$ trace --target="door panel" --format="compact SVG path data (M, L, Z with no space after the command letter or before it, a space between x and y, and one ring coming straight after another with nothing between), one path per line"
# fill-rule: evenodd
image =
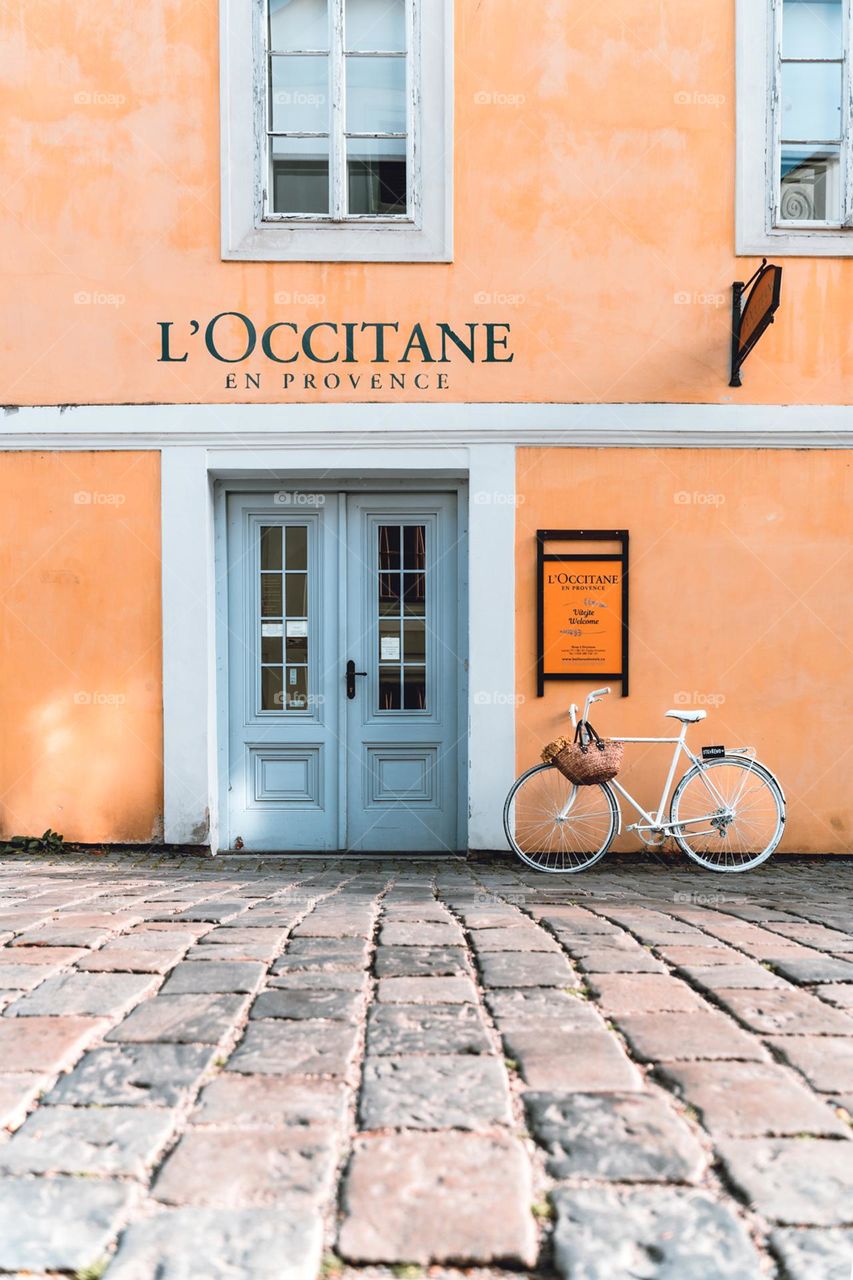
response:
M337 504L285 515L269 495L231 494L228 500L230 744L229 759L229 845L240 838L246 850L335 850L338 846L338 701L335 694L338 637L336 617Z
M458 702L462 663L458 651L457 500L455 494L322 494L311 505L292 500L285 512L271 494L234 494L227 499L229 734L228 787L228 844L252 851L455 851L458 846Z
M457 849L457 739L459 659L457 643L456 495L352 495L347 502L347 655L364 675L357 677L355 697L347 700L347 845L348 849L448 851Z

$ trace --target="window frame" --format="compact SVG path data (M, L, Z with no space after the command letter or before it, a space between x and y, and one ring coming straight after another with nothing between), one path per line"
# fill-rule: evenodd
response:
M781 92L780 77L782 0L737 0L736 62L737 66L736 251L738 255L772 254L778 256L853 256L853 81L849 40L853 24L853 0L844 0L845 58L842 80L842 134L840 170L842 217L841 222L782 222L778 216L780 198L777 179L781 142Z
M267 212L265 206L269 178L267 118L267 0L220 0L221 257L228 260L409 262L452 260L452 170L453 0L424 0L406 0L408 49L406 56L411 72L407 79L407 214L354 214L338 220L334 214L311 216ZM330 54L332 113L340 117L340 81ZM344 167L335 166L339 185L345 180ZM330 187L336 176L330 170ZM420 20L428 12L429 22Z

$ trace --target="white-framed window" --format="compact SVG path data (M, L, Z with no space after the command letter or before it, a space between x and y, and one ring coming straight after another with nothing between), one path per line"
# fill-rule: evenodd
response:
M452 0L220 0L222 183L222 257L227 259L297 261L449 261L452 249Z
M749 254L853 256L853 88L851 84L850 37L853 26L853 0L738 0L737 63L737 253Z

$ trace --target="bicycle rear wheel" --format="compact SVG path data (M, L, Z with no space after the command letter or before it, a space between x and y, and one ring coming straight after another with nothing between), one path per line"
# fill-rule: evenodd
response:
M672 799L670 815L673 836L684 853L704 868L720 872L740 872L756 867L772 855L783 834L785 818L785 802L781 787L768 769L748 757L727 756L689 769L678 783Z
M529 769L516 780L509 792L504 809L504 828L510 845L521 860L536 870L553 873L574 873L588 869L605 854L618 828L619 812L615 796L606 784L576 787L552 764L540 764Z

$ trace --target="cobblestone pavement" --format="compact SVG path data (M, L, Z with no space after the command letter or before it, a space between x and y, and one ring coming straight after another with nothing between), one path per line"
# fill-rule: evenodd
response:
M583 1280L661 1277L667 1280L849 1280L853 1255L853 932L850 909L853 863L784 862L738 877L708 876L683 868L617 860L578 879L538 876L509 861L177 859L70 855L0 861L0 1273L116 1280L297 1280L469 1275L484 1280L515 1273Z

